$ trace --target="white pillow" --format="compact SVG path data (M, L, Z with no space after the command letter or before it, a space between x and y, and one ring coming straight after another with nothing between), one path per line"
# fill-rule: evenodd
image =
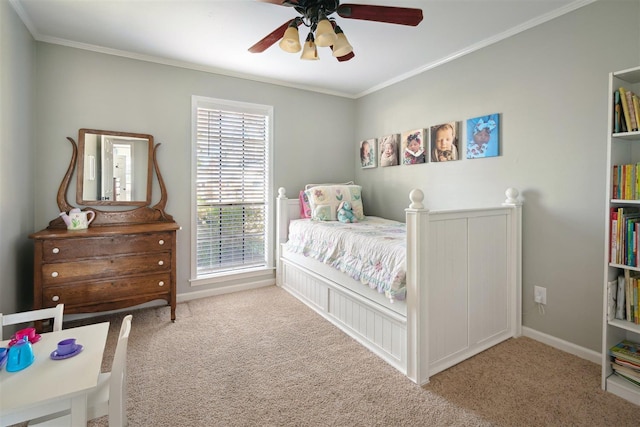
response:
M320 185L314 186L305 190L311 209L311 217L313 220L330 221L336 221L338 207L342 201L347 201L351 203L353 214L360 220L364 219L364 216L361 193L361 186L355 185L335 184L337 185Z

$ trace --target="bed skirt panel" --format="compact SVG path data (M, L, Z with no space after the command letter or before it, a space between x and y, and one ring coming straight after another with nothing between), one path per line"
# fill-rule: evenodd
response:
M404 374L406 374L406 321L399 315L376 305L364 299L359 295L344 288L308 270L304 267L285 260L281 263L283 268L281 286L350 336Z

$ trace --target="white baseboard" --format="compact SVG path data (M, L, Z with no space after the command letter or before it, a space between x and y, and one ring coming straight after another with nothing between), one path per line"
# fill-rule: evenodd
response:
M176 294L176 302L179 303L206 297L224 294L274 285L276 279L269 279L267 280L257 281L238 285L234 285L199 291L180 294ZM128 311L132 309L138 309L154 307L160 307L167 306L167 302L163 300L155 300L135 306L115 310L91 313L69 314L64 314L64 321L70 321L82 319Z
M256 281L241 284L224 286L211 289L204 290L179 294L176 295L176 299L177 303L213 296L219 295L263 287L270 286L275 284L275 279L270 279L266 280Z
M524 326L522 328L522 335L589 361L601 365L601 353L582 347L572 343ZM271 279L241 284L225 286L217 288L185 293L176 295L177 303L213 296L263 287L270 286L275 284L275 279ZM92 317L97 315L95 312L88 314L65 315L65 320L72 320L87 317ZM165 301L154 301L135 307L138 308L167 305ZM127 310L123 309L99 313L100 315Z
M523 335L530 338L571 354L600 365L602 361L601 357L601 353L579 346L569 342L524 326L522 329Z

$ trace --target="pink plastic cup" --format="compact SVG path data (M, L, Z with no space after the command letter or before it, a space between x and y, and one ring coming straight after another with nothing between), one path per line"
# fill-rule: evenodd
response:
M27 337L30 342L34 340L36 335L36 329L32 327L30 327L18 331L15 333L15 337L16 341L22 341L24 337Z

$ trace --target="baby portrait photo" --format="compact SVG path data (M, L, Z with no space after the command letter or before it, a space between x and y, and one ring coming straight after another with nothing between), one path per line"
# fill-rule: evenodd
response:
M483 158L488 157L495 157L499 155L499 114L496 113L467 120L467 159Z
M419 129L401 133L402 149L402 163L406 165L418 164L426 162L425 155L424 133L423 129Z
M398 165L398 151L400 139L400 134L393 134L379 138L380 166L383 167L390 166L394 166Z
M376 139L368 139L360 142L360 152L361 168L371 168L376 167L377 156L376 153Z
M458 122L450 122L431 127L431 162L442 162L458 160L460 159L458 145Z

